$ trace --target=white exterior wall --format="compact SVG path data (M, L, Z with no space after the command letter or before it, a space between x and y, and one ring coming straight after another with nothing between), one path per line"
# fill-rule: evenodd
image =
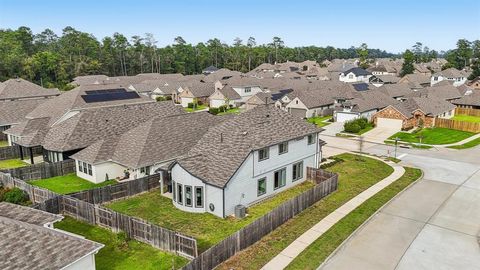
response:
M253 86L249 88L251 88L251 92L247 93L245 91L245 87L232 87L232 89L236 91L241 97L241 101L245 103L247 99L256 94L263 91L260 87L256 86Z
M93 254L91 254L70 265L61 269L70 270L94 270L96 269L95 262L95 255Z
M94 183L99 183L104 182L107 174L109 179L115 179L118 177L122 178L124 176L124 172L127 168L116 163L112 162L108 162L92 165L92 175L87 174L79 170L78 160L75 160L76 168L76 172L77 176Z
M452 81L454 86L456 87L464 84L467 80L467 78L466 77L448 78L447 78L443 76L432 76L431 79L431 86L432 86L444 80ZM436 78L437 80L434 79Z
M334 112L335 116L335 121L338 122L346 122L354 119L361 118L361 117L365 118L369 121L371 121L372 117L377 111L378 110L372 110L370 111L362 112L362 113L345 111L340 111Z
M349 83L352 82L363 82L367 83L369 82L369 78L373 75L359 76L357 77L356 75L351 72L347 74L346 73L343 77L341 73L339 76L339 79L340 81ZM350 77L351 74L352 76L352 78L348 78Z
M194 98L186 97L181 97L181 103L182 107L186 107L184 108L188 107L188 103L192 103Z

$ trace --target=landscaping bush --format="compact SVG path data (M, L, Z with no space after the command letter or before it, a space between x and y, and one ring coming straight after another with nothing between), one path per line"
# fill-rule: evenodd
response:
M197 105L203 105L203 102L200 100L198 100L196 101Z
M348 121L344 123L344 129L346 132L353 133L358 133L361 129L360 125L358 124L353 120L354 121Z
M227 105L223 105L219 107L218 110L220 112L226 112L228 110L228 106Z
M344 161L342 158L336 157L332 157L330 158L334 160L334 161L324 164L323 163L320 167L321 169L325 169L330 167L336 164L340 163Z
M4 193L3 197L4 201L16 204L23 204L27 202L28 201L28 197L21 189L17 188L14 188Z
M172 96L168 95L164 97L164 100L172 100Z
M166 100L165 97L159 96L157 97L156 98L157 103L159 101L165 101Z
M192 109L194 107L194 103L189 103L188 102L187 107Z
M213 107L209 108L209 112L212 114L217 115L219 112L219 108L211 108Z
M356 122L360 127L362 129L366 128L368 125L368 121L367 119L362 117L362 118L355 119L354 122Z

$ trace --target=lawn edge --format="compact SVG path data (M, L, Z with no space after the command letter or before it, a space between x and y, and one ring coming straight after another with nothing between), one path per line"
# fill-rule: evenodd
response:
M423 179L424 175L424 171L417 167L409 166L401 166L404 167L408 167L418 169L421 171L421 174L419 178L418 178L394 196L384 204L371 215L359 226L339 245L334 250L317 268L318 269L322 268L333 256L337 254L339 250L343 247L345 243L351 239L354 236L375 216L387 205L389 204L395 199L406 191L408 190L419 181Z

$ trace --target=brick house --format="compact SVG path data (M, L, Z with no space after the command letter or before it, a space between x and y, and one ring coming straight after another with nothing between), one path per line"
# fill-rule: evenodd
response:
M433 98L421 98L417 97L415 98L410 98L405 101L396 103L388 106L385 108L377 112L372 118L375 126L401 130L405 130L420 126L427 127L434 127L436 118L451 118L454 114L455 106L445 100Z

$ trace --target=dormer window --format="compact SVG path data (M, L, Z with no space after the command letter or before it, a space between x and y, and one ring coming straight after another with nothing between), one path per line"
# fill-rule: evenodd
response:
M267 147L262 149L261 149L257 152L259 153L258 160L261 161L265 160L269 158L269 148Z
M351 74L349 75L348 76L349 79L353 79L353 74Z
M245 93L250 93L251 91L251 87L245 87Z

